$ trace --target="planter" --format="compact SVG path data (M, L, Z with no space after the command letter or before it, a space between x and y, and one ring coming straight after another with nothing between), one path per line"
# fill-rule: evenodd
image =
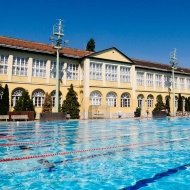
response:
M140 117L141 113L136 111L134 113L134 117Z
M66 113L59 112L57 113L43 112L45 113L40 113L40 120L41 122L56 121L65 121L66 119Z
M11 115L27 115L28 117L28 121L33 121L34 119L34 111L14 111L12 112L8 112L9 117L9 121L13 120L11 119ZM24 118L23 120L25 120Z
M167 114L165 110L161 111L152 111L152 117L155 118L163 118L167 117Z

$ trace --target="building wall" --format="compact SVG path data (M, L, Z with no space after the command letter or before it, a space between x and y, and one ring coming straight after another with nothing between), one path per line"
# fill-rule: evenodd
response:
M60 62L64 63L62 71L63 71L63 75L60 81L60 91L62 94L62 101L64 100L67 93L67 88L72 84L74 85L74 89L77 93L79 102L81 105L80 112L81 118L87 119L90 105L90 94L95 91L98 91L102 96L101 105L106 106L106 96L109 92L113 92L116 96L116 106L109 109L111 117L121 111L125 114L134 112L138 105L137 102L137 98L141 93L144 98L142 104L142 114L145 115L146 110L152 111L156 103L156 97L160 94L162 94L163 100L169 95L168 87L164 87L165 83L164 79L164 75L172 76L171 74L163 71L153 70L142 68L138 68L120 53L114 50L107 53L99 54L92 57L83 58L82 60L78 59L60 57ZM3 85L8 84L10 97L10 105L12 100L12 92L17 88L23 88L28 90L31 97L35 89L41 89L45 93L50 93L55 90L56 79L51 77L50 71L51 67L51 62L56 62L56 56L52 55L11 49L0 49L0 55L8 55L8 73L4 74L0 73L0 83ZM28 75L26 76L13 75L13 61L14 57L27 58L28 60ZM187 84L187 79L190 79L190 76L184 75L176 74L178 86L174 89L176 93L181 93L185 97L190 97L190 89ZM34 59L39 60L44 60L46 63L46 77L32 77L32 65ZM98 80L94 79L90 79L90 66L91 62L102 64L102 78ZM117 81L110 81L106 80L106 66L108 65L117 66ZM78 80L67 79L67 73L66 68L69 69L69 64L76 64L78 67ZM120 67L130 68L130 81L122 82L120 79L121 74ZM121 97L123 93L128 93L130 96L130 107L121 107ZM143 85L138 85L137 80L137 76L139 72L143 73L143 79L144 81ZM150 94L153 98L153 107L149 107L146 100ZM161 87L156 87L156 75L161 75ZM152 74L152 86L147 85L147 74ZM183 79L185 88L181 90L180 80ZM42 111L42 107L35 107L38 114ZM171 102L171 108L173 107L172 100ZM11 110L13 110L13 106L11 106Z

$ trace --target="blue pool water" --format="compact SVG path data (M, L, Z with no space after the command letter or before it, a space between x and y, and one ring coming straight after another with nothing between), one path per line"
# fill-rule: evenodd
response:
M5 190L10 190L14 189L25 190L30 189L39 190L81 190L133 190L137 189L148 190L190 190L190 118L169 118L167 119L119 120L99 120L39 123L14 123L0 124L0 189Z

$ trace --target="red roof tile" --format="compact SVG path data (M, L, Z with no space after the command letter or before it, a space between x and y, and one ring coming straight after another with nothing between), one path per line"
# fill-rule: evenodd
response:
M28 50L31 51L37 51L47 53L55 53L56 51L56 49L53 49L51 45L47 44L40 43L36 42L29 41L13 38L8 37L0 36L0 46L4 46L11 47L15 48ZM94 53L88 51L76 49L71 48L63 47L61 51L60 49L60 55L62 54L69 57L74 57L81 58L92 53Z
M48 53L52 54L56 52L56 49L53 49L51 45L50 44L46 44L35 42L24 40L12 38L8 37L0 36L0 46L8 47L13 48L22 49L30 51L34 51ZM136 59L131 59L135 64L137 68L144 68L152 70L157 70L169 72L171 71L171 66L168 64L164 64L148 61ZM61 51L60 49L60 55L62 55L68 57L82 58L83 57L93 53L93 52L82 50L70 48L63 47ZM190 69L186 68L178 67L177 68L175 71L175 72L183 74L190 74Z
M168 64L166 64L159 63L148 61L136 59L132 59L134 62L136 66L136 67L148 69L162 71L170 72L172 71L171 66L168 62ZM175 73L188 74L188 75L190 74L190 70L189 68L185 68L179 67L177 65L177 69L175 69Z

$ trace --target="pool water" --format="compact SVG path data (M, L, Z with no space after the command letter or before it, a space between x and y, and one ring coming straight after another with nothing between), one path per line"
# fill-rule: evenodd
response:
M133 190L137 189L148 190L177 190L190 190L190 118L169 118L164 119L108 120L92 120L61 122L31 123L22 122L16 123L0 123L0 189L5 190L19 189L20 190L34 189L47 190L81 190Z

